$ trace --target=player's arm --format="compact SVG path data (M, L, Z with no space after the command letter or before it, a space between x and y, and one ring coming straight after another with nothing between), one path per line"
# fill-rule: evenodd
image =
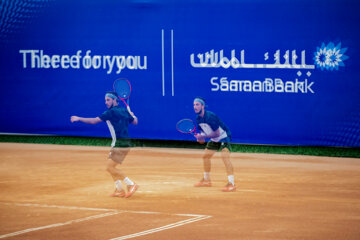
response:
M99 117L93 118L84 118L76 116L71 116L70 122L71 120L72 124L74 122L78 122L78 121L89 124L96 124L102 122L102 121Z
M134 120L133 119L132 124L137 125L138 123L138 119L135 115L133 116Z
M205 138L216 138L220 136L220 126L218 129L209 134L205 135Z
M138 119L134 114L133 112L129 111L129 107L128 110L128 111L131 116L132 116L133 120L131 123L132 124L137 125L138 123Z
M206 134L203 132L200 134L195 135L195 137L196 137L198 141L203 141L208 138L216 138L220 136L220 128L218 128L218 129L208 134Z

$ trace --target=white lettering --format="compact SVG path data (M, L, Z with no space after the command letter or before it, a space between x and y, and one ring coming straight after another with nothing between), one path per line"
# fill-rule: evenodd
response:
M143 59L139 56L134 56L130 55L128 56L116 55L112 56L106 55L103 56L99 55L92 55L91 50L87 50L84 56L81 55L82 51L78 50L75 55L49 55L45 54L43 50L19 50L19 53L22 54L22 64L23 68L28 68L29 64L28 63L30 60L31 64L31 68L43 68L47 69L51 68L54 69L58 68L67 69L78 69L81 67L85 69L105 69L107 74L111 74L114 68L114 65L116 65L117 69L116 73L119 74L123 69L127 68L133 70L133 69L138 70L136 69L147 70L147 56L144 56Z
M284 81L279 78L272 79L266 77L264 81L256 80L253 81L249 80L230 80L226 77L219 78L217 77L212 77L210 80L211 87L212 85L211 91L234 92L245 92L268 93L274 92L277 93L315 93L312 88L314 81L309 84L307 79L301 82L297 79L294 81Z
M68 68L69 68L68 62L69 64L70 60L70 59L68 55L63 55L61 58L61 68L67 69Z
M218 91L220 89L219 84L215 82L218 78L216 77L212 77L214 78L211 78L210 82L212 83L210 84L216 87L212 88L211 87L211 91Z

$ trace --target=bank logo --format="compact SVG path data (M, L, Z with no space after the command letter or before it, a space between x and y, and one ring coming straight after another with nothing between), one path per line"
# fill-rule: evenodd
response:
M345 66L344 61L348 59L349 57L344 54L347 50L347 48L341 48L341 42L337 45L336 45L332 42L328 43L330 44L325 45L325 43L322 43L321 47L317 47L317 51L314 54L314 59L316 67L322 69L320 70L324 70L324 69L333 71L334 70L339 70L339 67L343 67Z

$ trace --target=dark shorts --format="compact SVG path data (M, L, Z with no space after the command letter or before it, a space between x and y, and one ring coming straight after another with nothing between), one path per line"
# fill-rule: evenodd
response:
M226 148L230 151L231 151L231 147L230 138L228 137L223 139L218 142L209 141L206 145L206 147L204 148L211 150L220 151L225 148Z
M120 147L112 147L110 151L109 156L108 158L116 162L117 163L121 164L124 160L130 150L130 148Z
M114 147L117 148L127 148L131 147L131 143L130 139L117 139Z

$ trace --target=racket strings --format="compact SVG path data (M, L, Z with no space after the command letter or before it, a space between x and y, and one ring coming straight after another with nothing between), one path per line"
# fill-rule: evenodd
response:
M114 89L116 93L117 93L120 98L125 99L129 98L131 91L131 86L128 80L126 79L117 79L119 80L115 80L114 85Z
M179 121L177 125L177 129L181 132L186 133L191 133L195 131L195 125L192 120L188 119L184 119L184 120Z

